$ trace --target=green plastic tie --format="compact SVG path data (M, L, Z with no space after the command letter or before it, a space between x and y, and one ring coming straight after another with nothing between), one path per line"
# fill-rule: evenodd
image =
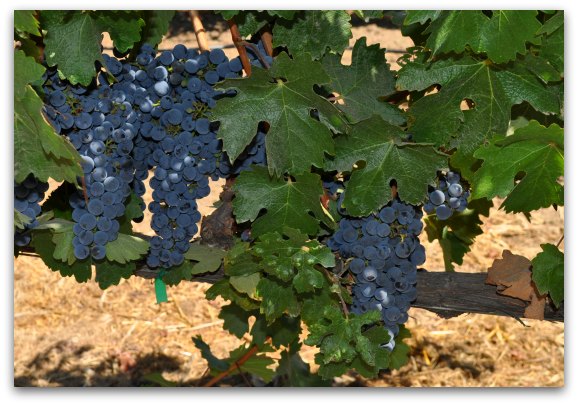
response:
M158 276L155 280L155 291L157 304L159 304L163 302L168 302L167 291L166 285L162 278L166 273L165 269L161 269Z

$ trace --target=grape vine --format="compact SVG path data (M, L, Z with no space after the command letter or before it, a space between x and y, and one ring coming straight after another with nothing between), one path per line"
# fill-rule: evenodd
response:
M419 295L418 268L426 262L426 252L419 235L441 244L446 270L454 271L472 246L493 199L501 197L503 210L528 215L535 209L564 206L563 11L365 11L229 10L215 13L227 21L238 56L229 59L221 48L206 49L206 38L199 38L200 50L179 44L166 51L158 49L175 11L26 11L14 12L15 109L14 254L36 253L51 269L84 282L94 278L105 289L137 274L156 279L157 291L202 276L211 280L206 299L226 299L219 315L227 332L248 340L222 360L212 355L210 346L198 336L192 340L208 362L213 386L248 363L252 372L267 383L307 386L329 384L332 378L353 370L371 379L383 370L400 368L408 361L408 311ZM362 38L352 43L351 64L341 62L352 37L352 23L387 19L416 44L401 56L397 72L386 62L385 49ZM546 242L532 262L532 283L556 308L563 303L563 251ZM203 219L197 203L211 193L211 180L227 179L221 203L211 218ZM303 344L317 346L315 374L298 354ZM132 224L143 220L146 209L152 214L152 237L135 233ZM101 33L108 32L115 52L102 51ZM202 35L202 15L193 13L196 35ZM194 238L210 229L213 238ZM45 198L50 183L58 186ZM281 361L266 355L279 352ZM151 189L152 201L144 200Z

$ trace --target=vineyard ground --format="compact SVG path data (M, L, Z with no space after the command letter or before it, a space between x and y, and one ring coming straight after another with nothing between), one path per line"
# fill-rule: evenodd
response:
M125 386L146 385L145 375L160 372L167 379L186 386L203 384L206 364L190 338L200 334L211 346L217 356L224 356L240 342L222 330L222 321L216 317L222 301L208 302L203 298L208 285L200 283L188 283L169 289L169 302L161 305L155 304L154 287L150 280L131 279L102 292L95 283L81 284L52 272L37 258L21 257L15 260L14 297L14 377L16 386ZM335 385L374 386L564 386L564 324L524 320L526 327L512 318L467 314L446 321L425 310L411 309L408 326L414 335L409 343L412 348L410 362L400 370L382 374L380 379L367 380L352 373L336 380ZM522 215L507 215L497 209L500 202L496 200L489 219L483 223L484 234L480 236L458 271L475 272L488 268L504 249L531 257L538 253L540 243L556 243L564 231L564 212L551 209L536 211L530 224ZM400 50L412 45L410 40L402 37L398 30L369 25L354 28L354 39L366 35L369 43L379 43L390 50ZM165 49L179 42L195 48L195 38L184 17L159 47ZM440 270L444 267L441 252L437 245L430 245L423 234L422 239L429 255L424 267L430 270ZM216 25L208 34L211 46L230 46L230 36ZM213 193L202 202L201 213L209 214L220 190L220 181L212 187ZM137 226L137 231L151 234L148 216ZM223 379L223 385L246 385L241 378ZM314 349L304 351L305 359L313 364ZM398 53L388 53L387 57L394 68ZM224 49L229 56L235 55L235 49L228 47Z

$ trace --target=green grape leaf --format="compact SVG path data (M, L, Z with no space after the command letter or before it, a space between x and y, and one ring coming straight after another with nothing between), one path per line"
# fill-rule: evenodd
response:
M331 267L335 266L335 257L329 248L320 244L317 240L308 240L307 235L294 230L286 229L284 233L289 239L285 239L281 234L275 232L266 234L260 237L256 243L254 249L262 259L261 264L265 272L274 276L285 282L293 280L293 286L298 293L309 292L322 287L324 278L323 274L315 266Z
M232 276L241 276L250 275L260 271L259 265L249 249L249 243L237 241L235 245L228 251L223 261L225 274Z
M332 378L340 376L346 373L350 369L350 365L345 362L333 363L329 363L325 364L321 363L323 359L323 354L317 353L315 356L315 363L320 365L318 370L318 374L325 380L331 380Z
M192 274L198 274L210 272L211 273L217 271L221 266L223 259L227 253L225 250L200 244L201 243L192 243L188 251L184 254L185 259L196 261Z
M433 21L424 33L429 35L426 44L433 52L432 57L439 54L452 52L461 53L468 47L476 53L486 53L489 59L497 63L501 63L516 59L517 54L526 54L526 42L537 42L536 35L541 26L536 18L537 12L528 10L499 10L493 11L492 18L488 17L478 10L460 10L456 11L444 11L440 17Z
M300 344L293 344L287 349L283 350L280 354L281 356L277 370L277 374L286 378L288 387L327 387L331 386L331 381L325 380L315 373L311 373L310 365L302 359L299 353L301 346Z
M563 75L564 69L564 36L563 13L562 11L561 25L553 24L548 26L547 35L542 37L542 42L539 51L539 55L548 61L559 72ZM549 21L550 21L554 18L549 19L543 27L546 27ZM557 28L553 28L557 25Z
M83 175L80 163L80 157L74 147L64 138L57 135L42 115L42 101L33 89L28 84L21 100L14 107L14 180L20 183L31 173L41 181L47 182L50 177L57 181L67 181L71 183L76 183L76 178Z
M106 244L106 256L108 260L122 264L124 264L139 259L148 252L149 244L148 242L136 236L119 233L117 239Z
M320 316L325 322L319 322L309 326L309 334L305 341L305 344L319 346L321 356L319 364L325 365L330 363L351 362L358 354L367 365L375 365L375 351L370 341L362 332L364 326L381 320L381 314L377 311L370 311L360 315L349 314L347 319L342 311L334 307L329 306L324 309Z
M206 298L209 300L213 300L220 296L225 300L229 300L247 311L258 309L260 305L258 301L252 299L245 294L239 292L234 288L231 285L227 279L222 279L217 282L206 291Z
M114 262L105 259L105 260L95 263L95 267L96 275L95 280L103 290L113 285L118 285L122 279L127 279L131 277L136 269L136 264L133 262L129 262L121 264ZM107 249L108 251L108 244Z
M26 92L27 85L32 83L32 84L40 82L45 71L44 67L36 62L34 58L26 56L23 50L18 50L14 52L14 97L18 100L22 99Z
M80 283L86 282L90 280L92 276L92 271L91 260L76 260L72 265L61 261L54 258L54 254L56 247L53 241L53 235L49 232L44 231L44 232L35 231L33 234L31 243L35 251L46 265L48 267L53 271L57 271L64 277L69 277L74 276L75 280Z
M272 279L262 278L257 287L257 293L262 299L260 312L265 315L268 322L271 323L285 313L294 317L299 315L301 309L299 301L289 283L284 283L280 281L276 281Z
M484 199L479 199L468 202L468 208L464 211L460 213L456 212L447 220L443 221L439 220L435 215L431 215L424 217L425 229L430 242L437 240L442 250L445 268L446 271L455 271L454 263L459 265L463 264L463 258L470 250L470 248L474 241L475 237L483 233L481 216L489 216L489 208L493 205L491 201Z
M354 10L355 14L360 18L367 22L373 19L382 19L384 16L384 11L382 10Z
M25 226L28 225L32 222L32 219L24 214L15 209L14 210L14 232L17 229L23 230L27 227Z
M71 222L58 230L53 232L53 240L55 247L53 255L55 259L65 262L69 265L71 265L77 260L74 254L74 249L72 241L74 237L73 227L73 223Z
M263 379L267 383L271 381L275 375L275 370L270 367L276 363L273 359L263 354L257 354L251 356L248 360L243 363L241 370L257 376ZM238 348L231 352L229 356L225 361L231 365L236 363L252 348L244 344ZM275 351L269 345L265 345L260 348L260 353Z
M139 42L141 38L141 30L145 24L144 20L138 16L138 12L134 11L97 11L94 16L101 31L108 32L113 42L116 49L123 53L132 48L134 44Z
M256 298L256 294L257 286L261 278L260 273L256 272L248 275L236 276L231 276L229 279L230 284L238 291L247 295L252 298Z
M100 28L90 12L70 11L42 11L43 22L42 27L47 31L44 39L45 47L44 55L49 66L57 66L59 72L73 84L79 83L86 86L91 83L96 74L95 62L104 63L101 53L100 45L102 41L102 34Z
M300 318L296 317L282 316L269 324L263 316L256 315L256 319L251 329L252 340L254 344L263 345L270 337L272 345L276 347L285 346L292 346L297 343L301 331Z
M72 221L72 208L69 201L70 195L78 192L75 186L70 183L64 182L59 185L57 189L52 191L42 205L43 211L52 212L55 218L59 218Z
M351 65L341 65L341 55L333 54L327 54L322 61L325 70L331 78L330 88L337 93L344 103L335 105L346 114L351 122L357 122L369 118L375 114L379 115L386 121L395 125L402 125L405 121L403 112L395 106L379 99L395 93L395 78L385 58L385 50L377 44L369 46L366 45L366 38L363 37L356 41L352 53L352 60Z
M237 13L234 17L234 19L238 27L240 33L242 37L248 37L256 33L260 30L267 24L270 22L271 18L268 13L264 11L250 10L245 10Z
M350 20L351 18L347 12L343 10L306 10L299 13L295 18L290 21L278 20L273 28L273 44L275 47L280 46L286 46L292 55L297 55L303 53L310 53L314 59L321 59L326 52L331 51L341 54L346 49L349 44L349 39L352 37Z
M208 363L210 369L215 371L222 372L226 371L229 367L229 364L225 361L218 358L212 354L210 347L202 338L199 334L198 336L192 338L194 345L195 343L196 348L200 350L202 356Z
M125 202L125 211L122 217L118 219L120 225L119 229L121 233L130 234L132 233L132 220L139 218L143 216L143 206L146 207L142 198L132 191L131 193Z
M542 250L532 261L532 279L541 294L548 293L556 306L559 307L564 298L564 253L560 251L557 247L551 244L541 244Z
M249 326L248 322L251 315L256 315L254 311L250 312L246 311L242 308L234 304L223 305L219 314L219 318L224 320L224 325L222 327L240 339L249 331Z
M320 178L317 174L307 173L295 176L295 180L286 180L270 177L266 168L255 167L250 171L243 171L233 187L236 196L233 202L234 213L238 223L252 221L252 235L257 237L268 232L282 232L285 227L297 229L309 235L316 235L320 229L319 224L320 220L330 226L330 221L324 212L320 201L323 191ZM257 218L263 208L267 212Z
M295 14L299 12L296 10L267 10L268 14L272 15L270 16L275 16L288 20L295 18Z
M288 171L293 174L308 172L312 165L319 167L323 166L325 152L333 153L332 129L342 131L346 128L346 124L336 107L314 92L314 85L328 84L329 78L319 62L313 62L308 54L300 54L293 59L283 52L275 59L270 70L254 68L251 78L224 80L221 89L234 89L238 92L236 96L221 99L213 111L213 119L220 121L219 136L223 141L223 148L233 162L256 135L259 122L266 121L271 125L266 137L267 160L270 172L280 176ZM312 109L319 113L320 122L311 116Z
M377 115L369 119L356 124L349 135L339 137L336 141L336 155L334 160L328 164L330 170L348 171L352 172L343 204L347 209L349 214L355 216L364 216L382 207L391 199L390 180L396 179L400 199L410 204L419 204L426 198L428 184L433 182L439 169L447 166L447 157L435 151L431 145L400 142L400 138L405 134L399 127L391 125ZM365 167L351 170L358 161L365 161Z
M563 79L562 74L544 58L530 54L529 54L524 57L524 62L527 68L545 83L559 81Z
M157 45L161 42L163 37L167 32L170 24L175 14L175 10L149 10L141 12L145 23L144 27L142 28L141 43L147 43L153 46Z
M538 31L537 34L543 34L550 35L564 25L564 10L558 10L555 14L546 21Z
M457 151L452 157L452 163L460 169L464 177L471 178L471 168L473 153L483 142L495 133L506 133L510 117L512 106L527 101L537 110L546 114L558 114L560 110L558 90L547 86L529 70L522 59L505 68L482 61L477 61L468 57L457 59L448 59L432 63L410 62L399 71L398 88L412 91L425 89L435 84L441 85L439 92L424 97L415 102L408 111L410 126L409 131L413 134L415 142L432 142L439 146L456 147ZM465 111L461 110L462 100L470 100L473 104L473 108Z
M163 272L163 270L159 270L159 275L165 283L169 286L173 286L178 285L181 281L186 280L191 280L193 273L194 265L189 261L184 261L183 263L175 267L171 267L170 270Z
M424 24L429 20L434 21L439 18L442 12L441 10L408 10L405 18L403 24L406 25L410 25L415 23Z
M301 318L308 327L317 323L318 323L320 318L319 313L320 308L332 307L341 310L341 305L338 294L335 290L335 285L330 283L326 278L324 278L322 287L314 291L314 292L301 295L302 303ZM348 296L348 295L342 296L345 300Z
M381 369L382 370L389 368L390 358L390 352L385 348L381 347L381 345L390 341L389 331L380 325L376 325L363 332L363 336L367 338L371 346L371 350L375 353L375 363L370 365L365 362L361 356L357 355L351 363L350 368L357 370L360 374L366 378L376 378Z
M15 30L21 33L31 34L35 36L40 36L41 34L39 30L39 21L35 18L36 10L14 10L14 26Z
M563 129L554 123L548 127L541 126L537 121L532 120L528 125L516 130L513 135L505 138L497 138L488 145L477 150L473 155L484 161L481 167L474 175L475 188L472 194L472 198L485 198L490 199L496 196L506 198L501 205L507 212L529 212L536 209L548 207L553 204L564 205L564 193L563 186L557 182L559 178L564 175L564 138ZM519 178L519 173L523 173L523 177Z

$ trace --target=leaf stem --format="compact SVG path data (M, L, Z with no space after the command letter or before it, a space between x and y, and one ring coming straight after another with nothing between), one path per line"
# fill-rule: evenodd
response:
M558 249L560 245L564 239L564 235L563 233L557 244L556 245L556 246Z

